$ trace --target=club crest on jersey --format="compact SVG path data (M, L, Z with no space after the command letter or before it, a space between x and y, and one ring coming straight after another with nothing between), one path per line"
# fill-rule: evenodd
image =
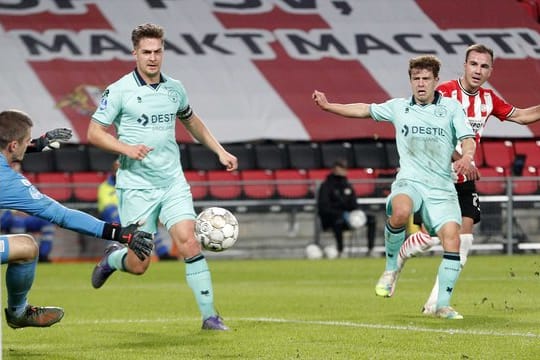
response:
M445 117L447 115L447 111L446 107L441 105L437 105L435 109L435 115L438 117Z
M168 97L170 101L174 103L178 103L179 101L180 95L178 91L174 90L169 90L168 93Z

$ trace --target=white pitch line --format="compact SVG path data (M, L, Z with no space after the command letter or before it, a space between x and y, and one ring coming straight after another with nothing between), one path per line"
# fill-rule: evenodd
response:
M540 338L540 334L529 333L509 332L485 331L480 331L457 329L443 329L425 328L413 326L386 325L382 324L375 324L359 323L344 321L330 321L296 320L267 318L240 318L237 320L248 321L273 322L276 323L291 323L319 325L365 328L403 331L430 332L439 333L455 334L476 335L499 336L510 336L523 337ZM453 321L451 320L445 320L441 319L441 321Z
M529 338L540 338L540 334L532 333L489 331L484 330L478 331L474 330L454 329L440 329L412 326L391 325L379 324L360 323L345 321L330 321L308 320L281 319L277 318L233 318L227 317L227 320L234 321L257 322L298 324L331 326L375 329L399 331L412 331L419 332L467 335L486 336L503 337L507 336ZM187 318L171 318L167 319L159 318L154 319L118 319L96 320L64 322L65 325L72 324L77 325L100 324L146 323L171 323L181 321L195 321L199 319ZM441 320L442 321L453 321L451 320Z

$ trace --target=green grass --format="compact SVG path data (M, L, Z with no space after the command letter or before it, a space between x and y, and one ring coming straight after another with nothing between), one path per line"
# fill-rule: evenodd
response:
M209 332L200 330L201 323L192 294L185 283L183 263L154 262L146 275L140 277L116 273L101 290L93 290L88 279L94 264L40 264L30 299L32 304L63 306L67 315L58 325L44 329L29 328L13 330L2 324L4 359L298 359L540 359L540 305L538 301L540 282L540 259L536 256L473 256L460 277L452 303L466 318L460 322L421 316L420 309L431 288L441 258L429 257L410 260L402 274L396 293L390 300L374 296L374 285L384 267L384 259L358 258L329 261L287 260L210 260L218 309L232 330L228 332Z

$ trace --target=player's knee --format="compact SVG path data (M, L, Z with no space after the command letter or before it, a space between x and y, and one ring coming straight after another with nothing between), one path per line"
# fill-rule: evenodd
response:
M9 250L10 252L9 259L15 261L33 261L38 257L39 253L39 247L33 236L26 234L19 234L15 235L9 235Z
M397 210L393 212L389 221L390 225L395 228L398 228L406 225L408 221L409 215L410 214L406 211L401 210Z
M192 238L188 238L185 242L181 242L179 247L178 248L179 255L183 258L189 258L198 255L202 250L201 244L193 237Z

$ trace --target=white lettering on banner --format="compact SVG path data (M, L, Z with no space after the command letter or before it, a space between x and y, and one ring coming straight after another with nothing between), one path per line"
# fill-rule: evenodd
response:
M349 60L377 54L395 55L412 54L459 54L468 46L476 42L480 42L494 48L498 58L519 59L530 57L540 59L540 36L535 30L519 28L520 29L481 29L440 31L427 34L417 33L376 34L370 33L342 34L325 29L306 32L293 29L278 29L273 32L262 30L238 30L219 33L194 34L184 33L169 35L165 46L168 52L178 56L236 56L251 59L274 59L276 55L270 46L272 42L279 41L290 57L301 60L318 60L324 58L333 58L343 60ZM73 60L108 60L113 59L132 60L131 44L126 41L124 35L108 31L98 31L86 30L78 33L62 30L47 31L43 33L24 30L10 31L18 37L26 50L29 59L46 61L59 58Z
M266 139L297 140L331 140L362 137L392 138L394 130L371 122L353 122L321 113L309 100L312 89L319 88L337 100L359 99L376 102L392 97L409 96L410 88L405 76L408 58L421 54L435 54L442 60L441 80L457 77L462 71L464 50L472 43L479 42L494 48L497 69L489 85L510 102L518 106L535 103L540 41L536 26L519 4L486 0L457 0L437 3L421 0L385 0L369 1L347 0L129 0L129 17L125 17L127 0L0 0L0 39L9 56L3 59L5 67L13 70L0 74L0 105L5 108L20 107L31 113L40 113L33 130L37 133L46 131L52 127L72 127L75 131L73 141L85 141L88 118L98 105L103 88L134 67L130 32L139 21L161 24L166 31L164 73L182 81L188 92L190 102L222 143ZM534 126L519 126L505 130L514 123L491 121L484 133L487 137L491 126L502 126L491 132L496 136L529 137L540 133ZM180 129L176 134L179 141L192 141L191 137ZM165 128L171 123L164 118L148 125ZM505 79L528 78L517 87ZM24 84L24 91L13 92L14 84ZM497 13L506 16L494 18L490 14ZM483 8L491 9L488 13L477 11Z

